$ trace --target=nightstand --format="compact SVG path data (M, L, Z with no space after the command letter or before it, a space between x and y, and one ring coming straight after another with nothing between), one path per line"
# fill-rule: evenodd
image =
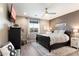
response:
M71 37L71 45L72 47L79 48L79 37Z

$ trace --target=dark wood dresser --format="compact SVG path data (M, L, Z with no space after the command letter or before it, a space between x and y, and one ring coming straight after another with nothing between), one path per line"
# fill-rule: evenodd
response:
M20 27L16 28L18 27L10 27L9 31L8 32L8 40L14 45L15 49L20 49L22 47L20 47L21 35L21 28Z

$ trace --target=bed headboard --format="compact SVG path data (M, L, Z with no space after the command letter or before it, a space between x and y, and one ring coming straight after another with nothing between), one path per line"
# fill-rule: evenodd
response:
M69 37L69 41L68 43L70 46L71 34L73 32L69 31L65 31L65 35L66 33Z
M71 36L71 31L65 31L65 35L66 34L69 36Z

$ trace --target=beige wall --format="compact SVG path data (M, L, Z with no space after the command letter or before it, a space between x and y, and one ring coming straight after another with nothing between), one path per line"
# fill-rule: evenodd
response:
M0 48L3 44L4 46L4 42L5 44L8 40L8 24L6 14L7 9L7 5L5 4L0 4Z
M47 20L40 20L40 33L46 33L49 29L49 21Z
M30 36L29 27L29 19L30 21L29 17L27 20L25 17L22 17L18 16L16 20L16 24L20 24L19 25L23 30L24 28L24 32L20 32L22 33L22 40L25 40L33 36ZM39 28L40 31L38 32L43 33L47 33L45 32L49 30L49 21L45 20L40 20L40 24L39 22L40 26L40 30Z
M79 11L75 11L75 12L62 16L51 20L50 23L51 28L54 28L55 25L59 23L67 23L68 26L72 28L76 28L75 27L79 28Z
M21 35L22 39L22 40L26 40L28 32L28 19L27 19L24 17L20 17L18 16L16 20L16 24L18 24L21 28L22 30L23 28L23 33L21 30L22 37Z

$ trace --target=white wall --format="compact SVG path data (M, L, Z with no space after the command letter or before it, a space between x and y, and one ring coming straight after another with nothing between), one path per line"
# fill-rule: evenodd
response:
M6 14L8 13L6 13L7 11L7 5L5 4L0 4L0 48L3 44L4 46L4 42L5 44L8 40L8 26Z

